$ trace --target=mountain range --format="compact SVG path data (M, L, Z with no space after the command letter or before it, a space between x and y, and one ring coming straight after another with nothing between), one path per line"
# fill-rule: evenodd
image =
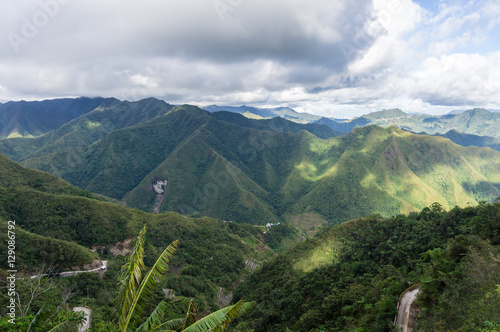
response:
M264 233L265 227L225 223L218 220L205 217L196 219L185 217L173 212L157 215L124 207L99 196L73 186L55 176L36 170L25 168L0 154L0 228L6 231L8 220L15 221L15 232L18 247L16 265L19 271L32 272L43 262L49 264L58 269L66 269L92 263L98 256L90 247L97 248L110 247L117 243L124 247L124 241L133 238L145 224L149 230L147 252L156 252L177 238L181 241L180 252L172 264L184 267L195 267L190 273L191 281L199 279L204 284L209 281L225 287L232 287L241 275L246 273L244 262L248 259L257 262L269 259L280 245L283 237L271 232ZM288 232L289 244L296 242L300 234L292 231ZM216 294L217 290L210 287L200 291ZM0 253L7 255L7 246L0 246ZM267 246L265 242L272 237L273 241Z
M333 123L328 119L321 119L316 122L328 125L336 130L349 132L353 127L371 124L376 124L384 127L393 125L405 130L416 132L424 132L428 134L444 134L452 129L465 134L496 137L500 137L500 113L496 112L491 112L484 109L471 109L458 114L448 114L437 116L420 114L412 115L407 114L398 109L391 109L372 113L356 118L339 123Z
M235 107L212 105L204 108L210 112L225 111L241 114L251 119L269 119L275 117L281 117L298 123L314 123L328 126L336 131L347 133L354 128L374 124L385 127L392 125L411 132L445 137L462 146L468 146L489 147L500 152L500 112L496 110L475 109L469 110L456 110L441 116L437 116L426 114L409 114L397 109L390 109L371 113L351 119L338 119L297 112L290 108L285 107L279 108L266 108L262 109L246 106Z
M500 195L500 152L485 148L459 146L444 138L415 134L393 127L384 128L374 125L353 128L347 135L320 123L301 124L280 118L262 120L250 119L239 114L224 111L211 113L191 105L174 106L153 98L135 102L103 100L99 107L68 122L57 129L35 138L11 138L0 140L0 152L25 166L42 170L56 175L83 189L104 195L149 212L160 201L158 211L174 211L189 215L213 217L255 224L288 220L307 231L313 231L319 224L340 222L376 213L386 216L418 210L436 201L447 208L485 200L490 201ZM158 181L167 181L161 200L153 185ZM382 112L371 116L369 120L386 119L387 113ZM400 111L392 110L392 116L400 116Z
M261 109L253 107L245 106L236 107L232 106L222 106L213 105L203 108L210 112L223 111L238 113L250 118L261 119L270 118L278 116L295 122L304 123L310 123L312 122L326 125L337 131L344 132L349 132L354 128L374 124L385 127L390 126L395 126L402 129L414 132L424 132L428 134L444 134L452 130L465 134L481 136L500 137L500 112L493 110L489 110L478 108L469 110L455 111L439 116L424 114L408 114L397 108L373 112L351 119L338 119L327 117L321 117L307 113L301 113L287 107L277 108L265 108Z
M298 112L293 109L288 107L268 108L259 108L247 106L243 105L238 107L232 106L225 106L211 105L202 108L210 112L217 112L224 111L241 114L248 118L257 119L270 119L276 117L280 117L294 122L301 123L310 123L321 119L321 116L314 115L308 113Z
M498 147L497 137L460 133L449 122L466 129L488 131L497 121L482 110L420 122L396 109L376 113L348 121L322 118L291 121L282 117L258 118L245 107L237 113L229 109L210 112L191 105L174 105L152 98L131 102L108 98L82 99L1 104L0 113L7 104L13 117L1 116L4 133L0 143L0 228L3 235L15 221L17 286L21 303L31 304L24 317L17 317L20 326L37 320L51 322L62 307L91 306L93 330L117 331L116 296L122 270L139 230L146 226L147 232L143 247L145 269L155 265L155 258L176 238L181 243L153 296L165 306L165 320L185 317L193 298L199 309L198 318L240 299L255 301L252 311L238 319L234 330L277 331L394 331L394 318L398 311L398 297L407 290L418 288L419 294L415 305L420 330L490 331L500 329L500 270L499 266L500 222L500 157L500 152L484 146ZM54 278L60 270L83 268L107 259L107 272L82 274L67 278ZM9 297L0 297L0 330L11 328L5 315ZM45 264L53 265L55 273L43 278L21 277L37 271ZM434 122L446 133L417 131ZM391 124L402 120L415 125L411 131ZM50 286L45 293L27 291L34 285ZM0 267L0 280L4 280L10 273L5 265ZM60 118L49 126L44 121L51 116ZM7 246L0 246L0 255L8 257ZM63 311L56 319L66 319L72 313ZM144 308L148 314L156 310L154 305Z

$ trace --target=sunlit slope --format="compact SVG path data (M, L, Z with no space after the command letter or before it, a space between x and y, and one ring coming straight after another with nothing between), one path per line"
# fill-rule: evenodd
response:
M500 153L487 148L461 147L444 138L413 134L393 127L384 128L373 125L357 128L345 136L323 139L303 129L309 125L291 124L286 120L251 120L237 114L211 114L194 106L182 105L141 124L112 131L90 145L64 150L25 160L23 165L51 172L79 187L126 202L128 206L135 207L151 212L158 198L152 184L159 180L167 180L166 190L159 210L180 212L189 215L202 215L241 222L261 224L287 219L336 223L376 213L386 216L420 209L436 201L447 208L459 205L474 204L482 200L490 201L500 195ZM337 133L312 126L311 131L331 136Z
M442 138L410 134L394 127L386 128L370 126L355 129L348 137L321 142L311 136L307 155L291 174L283 193L288 196L290 202L298 200L289 211L293 214L314 211L333 221L341 221L375 213L388 215L420 209L434 202L438 202L447 208L459 205L474 204L481 200L491 200L500 194L500 153L487 148L462 147Z
M247 299L257 302L254 313L243 318L239 327L259 331L355 331L392 331L397 309L398 298L409 285L419 284L421 293L417 305L421 312L418 320L422 331L435 331L444 326L459 330L467 330L472 320L480 326L493 326L492 322L499 323L500 294L495 293L499 280L498 254L500 215L500 203L482 204L474 207L454 208L446 213L438 203L425 208L420 212L386 218L375 216L353 220L331 227L324 228L316 237L297 244L260 269L239 286L235 293L236 299Z
M407 114L398 109L390 109L371 113L345 122L339 123L325 119L321 119L316 123L322 123L327 125L336 130L347 131L356 126L364 126L368 124L376 124L385 127L392 126L396 126L403 129L415 132L424 132L430 134L444 134L451 130L455 130L465 134L498 137L500 136L500 113L496 112L491 112L484 109L471 109L458 114L433 115L425 114Z
M4 104L0 104L0 138L15 137L35 137L47 133L60 127L71 120L89 112L98 107L104 103L109 103L114 98L82 98L72 99L70 98L27 102L29 101L8 102Z
M57 129L35 138L12 138L0 140L0 152L19 162L56 153L67 151L74 148L86 147L102 139L112 131L137 125L148 121L158 116L169 112L174 107L153 97L135 102L121 101L114 99L106 99L97 107L91 111L73 120L66 123ZM66 162L71 164L73 159L79 158L74 150L73 153L69 153Z

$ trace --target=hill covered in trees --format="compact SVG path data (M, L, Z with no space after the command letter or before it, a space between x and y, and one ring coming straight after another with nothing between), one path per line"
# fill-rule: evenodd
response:
M483 202L477 206L461 208L456 207L446 212L438 203L418 212L386 218L374 216L351 221L323 230L316 238L301 242L271 262L266 264L237 288L236 297L256 301L258 307L240 323L240 327L264 331L359 331L391 331L396 313L398 296L411 285L419 285L421 291L416 303L419 312L417 330L428 331L496 331L500 326L500 201L492 204Z
M16 247L16 266L20 279L16 283L23 296L30 297L33 279L28 277L44 266L55 272L65 271L91 263L98 258L109 261L108 269L102 281L97 274L86 274L52 283L44 279L43 284L51 285L46 292L39 294L29 310L18 318L31 317L46 303L47 311L44 315L49 317L61 309L58 303L69 288L72 296L71 305L83 305L90 287L91 291L90 305L94 306L95 322L104 322L111 317L122 255L126 255L134 244L130 242L145 224L150 232L145 243L146 265L151 267L154 258L170 243L176 239L180 241L179 251L171 262L172 272L161 286L165 289L171 289L180 299L193 297L197 299L200 310L214 310L218 308L218 293L222 291L226 294L231 293L239 282L263 262L271 259L276 251L282 251L301 238L301 233L293 227L282 225L266 232L266 228L241 224L209 218L189 218L173 212L155 215L109 202L107 198L93 195L47 173L22 167L4 156L0 156L0 226L3 234L7 234L7 221L15 221ZM4 280L8 267L4 263L0 268L0 279ZM8 301L8 297L1 297L2 317ZM1 246L0 253L7 257L7 246Z
M500 195L500 153L489 149L459 146L439 137L413 134L394 127L383 128L373 125L353 129L348 135L342 134L325 125L296 123L280 118L261 120L249 119L239 114L227 112L210 113L193 106L173 106L152 98L136 102L122 102L100 107L47 134L34 138L0 139L0 151L26 166L50 172L83 189L104 195L149 212L153 211L158 195L153 186L158 181L167 181L158 211L173 211L192 216L206 216L260 225L287 220L312 233L322 223L336 223L376 213L386 216L418 210L436 201L446 208L485 200L490 201ZM373 114L372 119L383 119L386 114ZM394 111L389 115L398 117L401 112Z

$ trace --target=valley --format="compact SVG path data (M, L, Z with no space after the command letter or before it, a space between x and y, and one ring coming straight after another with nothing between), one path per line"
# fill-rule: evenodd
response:
M91 1L41 0L33 1L0 1L0 140L0 276L0 332L500 332L500 48L500 0L453 1L449 0L327 0Z
M437 137L415 134L393 127L382 128L377 125L355 127L348 133L342 133L322 124L293 122L282 118L263 120L249 119L240 114L223 111L210 113L191 105L173 106L152 98L133 103L113 101L69 122L56 130L35 138L0 139L0 152L25 166L42 170L56 175L83 189L115 199L148 212L174 211L187 215L207 216L261 225L282 220L306 220L302 217L313 213L319 216L318 224L295 223L305 231L325 223L334 224L372 214L387 216L419 210L437 201L446 208L492 200L500 195L500 152L470 146L466 148ZM382 125L390 124L384 120L406 118L400 110L391 113L377 112L365 118ZM161 195L154 190L155 180L169 178L169 184ZM457 134L451 135L458 141Z
M192 297L205 315L242 299L253 301L253 310L238 320L233 330L278 331L346 331L359 328L371 331L387 331L394 328L398 298L410 283L419 287L419 295L413 299L418 312L417 326L430 331L444 322L455 329L484 326L486 319L496 322L499 295L495 288L500 282L498 266L500 176L500 152L495 150L497 138L476 135L478 130L494 135L495 116L482 120L486 125L473 125L475 116L485 117L485 112L476 110L456 115L470 118L469 134L450 129L452 116L439 118L434 132L416 133L432 122L394 110L377 112L358 119L337 121L302 115L290 109L261 110L245 107L238 109L211 107L209 112L193 105L172 105L153 98L132 102L108 99L61 101L61 106L83 104L58 127L25 131L20 110L16 130L26 135L7 133L0 141L0 228L6 229L8 220L17 220L18 272L26 277L38 272L41 263L51 265L42 278L19 277L18 283L24 293L36 279L49 287L20 319L28 325L43 302L49 311L43 315L46 329L65 318L50 318L48 312L56 312L61 298L72 307L92 307L92 331L116 331L115 299L122 267L137 244L137 235L145 224L148 230L144 245L144 266L149 267L168 244L178 239L180 244L158 286L157 299L165 297L169 320L184 316ZM102 267L88 267L99 260L106 263L106 273L75 273L82 270L101 271ZM466 297L467 305L450 295L459 293ZM77 322L77 312L68 317ZM454 118L455 123L457 129L462 120Z

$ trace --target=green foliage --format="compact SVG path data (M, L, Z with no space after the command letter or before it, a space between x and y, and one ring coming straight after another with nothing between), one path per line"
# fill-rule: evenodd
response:
M273 249L277 249L282 244L285 239L290 238L294 238L298 235L298 230L290 224L285 222L278 225L271 226L269 230L264 235L264 239L266 244Z
M102 202L82 197L75 196L50 194L38 191L13 188L0 188L0 205L4 209L0 211L0 216L7 220L15 220L17 225L30 232L49 237L70 241L75 241L80 244L85 245L107 244L131 237L132 230L138 222L146 218L145 214L123 208L115 204Z
M195 302L191 299L186 316L183 320L178 319L164 322L164 317L167 313L168 307L166 301L161 301L155 309L147 317L145 313L157 286L168 270L168 265L175 252L178 242L177 240L168 246L161 254L144 278L141 277L144 269L143 257L144 253L143 247L146 228L145 225L138 237L135 247L123 268L119 299L122 303L119 321L119 329L124 332L134 330L134 326L140 324L134 331L139 332L167 330L179 330L182 326L182 331L223 331L233 319L241 313L249 309L253 305L242 301L201 318L196 318Z
M62 180L55 176L39 171L25 168L14 162L8 158L0 154L0 188L5 188L19 190L34 190L46 193L55 194L62 194L92 198L90 192L77 188Z
M145 225L143 229L139 234L137 242L131 255L124 266L124 274L121 283L119 299L122 301L121 312L119 320L119 327L121 331L128 331L129 327L136 325L143 319L145 312L157 285L168 269L169 260L172 258L178 245L178 241L175 241L165 249L143 279L141 274L145 268L143 260L144 252L144 240L146 229ZM141 325L137 331L147 331L152 330L153 326L159 325L161 318L165 313L167 307L164 302L160 302L159 306L151 313L148 319L144 322L145 326Z
M456 205L475 204L481 200L490 201L500 194L500 156L498 152L484 149L460 147L443 138L410 134L394 127L382 128L374 125L355 129L348 135L341 137L319 125L303 125L279 118L268 120L252 120L235 113L209 113L191 105L172 106L156 99L148 99L133 103L124 102L97 109L55 131L29 142L25 139L0 143L0 150L26 165L53 173L84 189L124 201L127 205L151 212L157 196L152 186L157 179L167 179L168 183L160 211L174 211L194 217L206 216L254 224L274 223L306 214L316 214L333 224L373 214L388 216L416 211L437 201L447 210ZM371 116L373 121L386 121L405 118L398 109ZM474 110L468 119L489 114ZM467 117L465 113L455 117Z
M499 202L492 204L482 204L476 207L454 208L448 212L436 204L417 213L389 218L373 217L351 221L321 231L316 238L301 242L271 262L267 263L236 290L236 298L244 297L258 302L256 310L245 318L244 325L259 331L310 330L345 331L349 330L384 331L390 330L396 313L397 297L411 284L422 283L418 305L423 309L419 321L422 330L439 330L439 326L458 330L469 331L484 329L500 322L500 306L496 290L500 282L499 253L497 248L490 244L488 235L482 232L480 226L492 223L490 216L494 215L500 207ZM302 261L311 259L317 251L327 251L331 245L334 255L324 255L322 263L311 269L302 269Z
M91 263L99 256L87 248L83 247L72 242L54 239L49 237L42 236L26 231L18 227L15 231L15 239L17 251L16 252L16 269L19 271L31 272L37 268L41 262L49 263L57 270L67 268L81 266ZM0 228L3 234L7 234L7 230L8 226L7 222L0 219ZM0 246L0 255L7 258L7 246ZM6 265L1 267L6 269Z
M10 318L6 316L0 318L0 330L7 332L33 332L37 331L42 332L78 332L77 326L82 322L84 318L82 313L74 312L65 310L61 310L55 313L49 310L45 310L42 306L35 315L30 315L22 317L15 317L15 325L8 321Z
M50 265L55 272L92 262L98 255L83 246L97 245L105 247L97 249L103 259L108 260L108 269L101 280L97 274L89 273L67 278L59 278L54 288L36 298L27 314L34 315L44 303L48 305L48 310L53 313L67 288L77 293L70 300L72 306L83 306L87 301L93 310L94 331L113 331L109 322L116 317L111 300L115 295L115 289L118 279L117 265L123 261L123 256L114 257L108 253L116 242L132 238L132 234L137 234L140 225L148 224L150 235L144 244L146 266L152 266L155 262L150 259L161 254L161 249L174 240L173 234L177 234L182 241L181 251L171 262L172 270L162 282L161 287L174 289L178 298L185 296L196 298L205 311L218 309L214 301L220 286L231 292L237 282L250 273L245 268L245 259L250 258L260 261L269 260L275 253L263 244L263 228L206 218L192 219L175 213L149 214L138 210L69 193L79 193L79 190L62 181L53 181L55 177L36 171L24 169L9 161L1 172L8 181L14 182L19 171L36 182L47 177L53 182L49 191L41 191L28 185L24 186L19 181L16 186L0 187L0 227L5 229L7 220L16 220L16 266L20 272L32 272L44 263ZM29 295L28 286L22 281L17 281L20 294ZM0 298L0 305L4 309L7 298ZM6 257L6 246L0 246L0 252ZM9 174L10 165L20 170ZM1 278L5 278L5 270L0 270ZM162 295L154 293L153 298L158 299ZM169 312L176 312L169 303ZM42 277L41 282L49 281Z

